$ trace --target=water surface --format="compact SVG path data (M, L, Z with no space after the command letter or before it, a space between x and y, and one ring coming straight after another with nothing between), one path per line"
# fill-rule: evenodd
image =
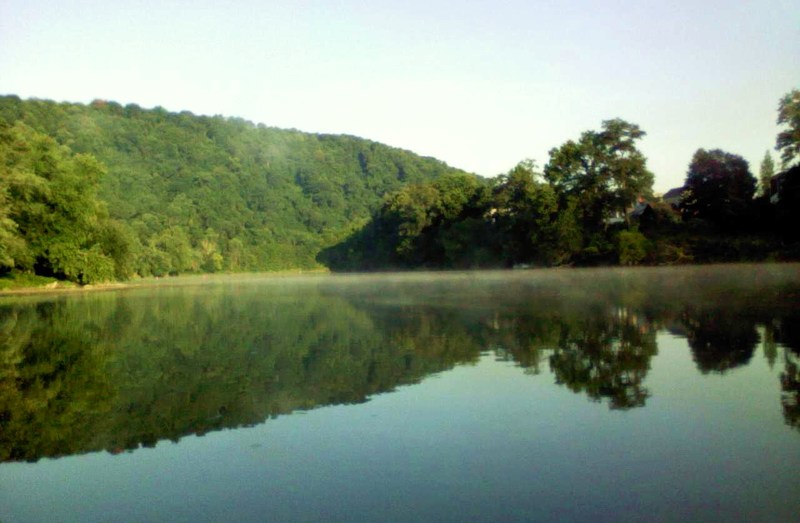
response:
M429 521L795 521L800 508L800 371L800 265L763 265L695 268L572 270L286 278L242 277L178 280L154 287L85 294L0 299L0 521L316 521L320 520Z

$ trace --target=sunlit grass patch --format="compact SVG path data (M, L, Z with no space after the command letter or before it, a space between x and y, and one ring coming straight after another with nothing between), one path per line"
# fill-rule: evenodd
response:
M8 290L49 287L55 288L74 287L75 284L50 277L46 277L28 273L12 273L14 272L0 276L0 291L4 290Z

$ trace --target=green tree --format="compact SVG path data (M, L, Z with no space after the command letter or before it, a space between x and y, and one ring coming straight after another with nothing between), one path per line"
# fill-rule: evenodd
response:
M437 188L429 184L415 184L407 187L389 196L381 212L383 220L395 231L396 241L395 254L402 260L411 262L424 256L425 247L422 242L424 231L432 226L440 217L442 213L440 194Z
M59 145L51 138L40 133L21 123L10 126L0 123L0 198L6 202L0 215L0 236L5 237L0 252L0 261L6 270L12 268L65 278L81 283L91 283L114 279L116 262L125 263L126 253L117 252L116 260L109 254L114 241L114 231L102 232L108 221L105 207L95 196L104 168L94 157L84 154L75 154L67 148Z
M766 151L765 155L761 163L759 173L759 195L769 198L771 195L771 180L775 173L774 162L769 151Z
M206 272L217 272L222 270L224 260L222 254L218 250L219 235L211 228L207 229L204 238L200 241L199 253L202 260L201 269Z
M724 229L734 230L741 226L749 219L756 182L754 176L750 173L748 163L740 156L717 149L708 151L700 148L695 154L690 164L685 183L687 190L683 197L682 208L686 217L694 217L709 221Z
M591 233L600 232L612 217L624 217L639 195L650 195L652 191L653 175L646 167L646 159L635 143L646 135L637 125L618 119L603 121L601 131L585 131L577 142L571 140L549 152L550 159L544 170L545 178L555 189L563 204L570 198L574 198L582 227Z
M95 237L99 244L103 246L103 250L114 263L114 278L118 280L125 280L137 273L136 263L141 254L142 247L133 230L126 224L120 221L108 219L101 222L98 226Z
M551 265L556 265L568 262L571 258L581 250L583 243L583 233L580 226L576 198L569 198L566 203L560 208L555 221L553 230L554 234L554 241L549 244L552 249L549 254L548 258Z
M442 217L446 220L456 220L465 215L475 216L483 213L485 203L483 199L485 195L482 191L484 185L476 176L460 174L446 174L432 183L439 192Z
M232 271L239 271L244 264L245 244L240 238L236 237L228 241L227 250L227 255L228 269Z
M788 128L780 132L777 137L776 149L780 152L781 156L782 168L787 169L793 165L800 157L800 90L794 89L783 97L779 102L779 106L777 124L788 126Z
M15 267L20 261L27 249L24 240L19 236L17 225L10 216L10 211L11 205L8 194L8 189L4 184L2 179L0 179L0 274L7 272Z
M647 255L648 244L647 238L639 232L634 230L621 231L618 238L618 243L619 263L623 265L636 265L643 261Z
M554 222L558 208L558 200L551 186L537 180L541 175L533 162L525 161L517 165L506 175L501 175L496 179L493 190L491 217L494 221L497 237L501 243L503 260L508 265L520 263L540 262L548 264L552 261L551 244L554 239Z
M196 252L192 248L189 237L184 229L179 226L173 226L166 229L159 234L151 245L151 247L164 254L165 258L160 263L167 263L161 266L161 271L173 275L189 271L194 271L198 269L201 256Z

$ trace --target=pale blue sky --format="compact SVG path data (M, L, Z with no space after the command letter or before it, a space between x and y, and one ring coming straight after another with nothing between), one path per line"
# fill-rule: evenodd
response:
M789 90L800 87L800 5L796 0L740 1L447 1L254 1L229 2L152 0L140 1L0 0L0 93L85 103L97 98L194 113L237 116L269 125L318 132L353 134L442 159L451 165L489 176L504 172L526 157L546 164L548 150L614 116L639 124L648 134L641 146L656 177L657 191L682 184L691 156L697 148L720 148L746 157L755 175L765 151L774 147L778 99Z

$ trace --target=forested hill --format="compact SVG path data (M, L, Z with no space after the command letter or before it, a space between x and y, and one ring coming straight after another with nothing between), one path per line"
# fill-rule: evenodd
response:
M0 97L0 125L17 130L7 144L32 134L49 136L60 144L58 158L93 156L101 164L96 189L97 199L105 203L107 211L100 209L99 220L111 223L117 252L103 243L92 244L86 237L71 252L94 250L114 258L124 251L125 260L116 259L117 277L215 270L273 270L314 267L320 249L337 243L366 222L379 207L384 195L410 183L429 182L448 174L466 175L442 162L360 138L336 135L319 135L267 127L236 118L197 116L189 112L171 113L161 108L149 109L98 100L89 105L20 99L14 95ZM55 262L46 261L47 247L42 245L39 252L27 253L14 266L36 265L36 270L69 277ZM87 281L99 279L88 274L72 278ZM21 226L6 231L22 233Z

